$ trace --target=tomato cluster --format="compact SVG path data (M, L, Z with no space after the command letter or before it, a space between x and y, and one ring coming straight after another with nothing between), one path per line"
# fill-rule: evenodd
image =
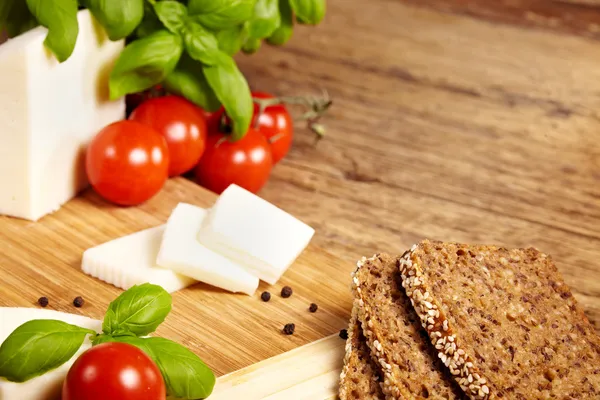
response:
M198 183L218 194L234 183L253 192L259 191L268 180L272 167L288 153L293 139L293 122L284 104L266 107L261 113L256 104L251 128L242 139L232 142L227 132L228 120L223 109L213 113L205 111L181 97L168 95L146 99L133 110L128 119L111 124L101 130L88 146L86 158L86 172L92 186L103 198L120 205L128 206L140 204L154 196L163 186L167 179L193 170ZM270 99L271 95L260 92L253 92L253 97L260 99Z

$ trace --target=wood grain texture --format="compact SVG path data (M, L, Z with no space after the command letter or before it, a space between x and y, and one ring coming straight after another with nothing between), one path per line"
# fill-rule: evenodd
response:
M405 3L428 8L444 12L470 16L483 19L495 23L503 23L515 25L526 28L542 28L558 32L562 32L584 36L596 39L600 38L600 0L496 0L492 1L486 0L400 0Z
M542 29L526 29L404 4L397 1L372 0L366 8L363 2L331 0L327 20L317 28L299 28L291 42L284 48L264 47L257 56L238 58L252 86L278 94L315 93L325 87L336 101L328 121L328 136L315 147L310 133L298 129L290 156L275 168L272 179L261 193L268 200L291 211L317 229L316 243L349 263L375 251L399 252L425 237L433 239L502 244L511 247L535 246L552 256L596 327L600 328L600 80L600 48L597 41Z
M353 263L341 264L337 259L314 246L310 246L277 284L269 288L263 283L255 296L235 295L200 283L173 295L173 311L155 334L180 342L198 354L220 376L332 334L347 326L351 304L349 284ZM0 306L36 307L36 301L41 296L48 296L50 303L49 308L101 319L110 301L120 294L121 290L84 274L80 270L82 253L85 249L130 233L166 222L168 216L177 203L184 202L206 207L213 203L215 195L186 180L181 178L170 181L160 195L141 207L125 209L108 205L90 191L69 203L56 213L34 223L4 217L0 217L0 277ZM286 336L281 331L284 325L291 322L296 323L296 335ZM295 289L292 297L284 299L278 294L286 284ZM87 303L80 310L72 305L73 298L82 295ZM272 293L272 300L266 304L260 300L260 293L268 288ZM307 310L312 301L320 305L318 312L313 314Z

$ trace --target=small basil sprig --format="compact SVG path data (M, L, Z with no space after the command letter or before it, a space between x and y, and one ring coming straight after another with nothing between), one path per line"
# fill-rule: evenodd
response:
M248 35L250 39L258 40L266 38L272 35L281 23L281 16L279 10L279 0L257 0L254 10L254 14L252 18L248 23Z
M96 335L95 331L83 328L60 321L54 320L32 320L21 325L13 331L0 347L0 376L14 382L23 382L43 374L60 366L72 358L81 346L85 338L89 334Z
M98 334L91 330L53 320L32 320L15 329L0 346L0 376L14 382L23 382L45 373L62 365L74 356L80 348L87 335L93 334L92 342L94 346L108 342L118 342L127 343L138 347L152 358L160 370L166 385L168 395L183 400L204 399L211 394L215 384L215 375L194 353L169 339L140 337L152 333L165 318L171 309L171 295L159 286L150 284L136 285L124 292L109 305L103 323L103 334Z
M113 338L107 337L104 341L113 341L131 344L141 349L152 358L160 370L165 382L168 396L181 399L205 399L212 393L216 380L214 373L202 361L198 356L186 348L170 340L162 338L141 338L122 336Z
M129 290L124 292L110 303L105 316L102 327L104 334L109 335L132 334L136 336L144 336L154 332L159 325L163 322L171 310L172 306L172 299L168 292L159 286L146 283L148 284L137 285Z

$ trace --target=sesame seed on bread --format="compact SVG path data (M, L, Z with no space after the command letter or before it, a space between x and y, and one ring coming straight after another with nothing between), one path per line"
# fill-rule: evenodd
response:
M533 248L509 250L499 247L423 241L404 254L398 263L403 285L446 370L452 374L463 390L471 399L600 399L600 340L566 285L550 257Z
M371 357L370 351L366 343L358 317L357 302L355 302L348 330L348 338L346 344L346 352L344 362L344 366L340 377L339 396L340 400L384 400L385 398L381 386L381 370Z
M398 258L384 254L380 254L368 259L361 260L356 271L353 275L353 289L358 308L358 317L372 355L377 361L384 374L383 389L388 399L462 399L466 397L445 369L437 357L437 353L429 341L427 334L420 324L419 319L401 285L398 263Z

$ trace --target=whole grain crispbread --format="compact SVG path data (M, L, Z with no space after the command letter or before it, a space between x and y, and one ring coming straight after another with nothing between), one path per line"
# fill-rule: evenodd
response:
M381 386L381 369L372 358L358 318L357 302L355 301L348 330L348 338L346 344L346 352L344 362L344 366L340 377L339 396L340 400L384 400L385 398Z
M388 399L463 399L465 395L443 367L420 322L401 286L400 275L397 265L399 259L385 254L380 254L368 259L361 260L353 277L353 288L356 300L359 304L358 315L372 355L378 362L384 374L383 389Z
M437 350L439 357L467 394L473 399L600 399L600 340L558 272L551 258L535 249L507 249L499 247L424 241L410 249L400 260L399 267L406 292Z

